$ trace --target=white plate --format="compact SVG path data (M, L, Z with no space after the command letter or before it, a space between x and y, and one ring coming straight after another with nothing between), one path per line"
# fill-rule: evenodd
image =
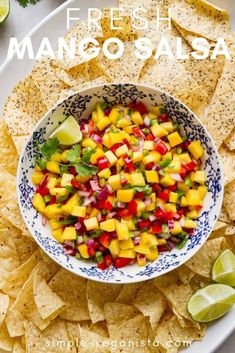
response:
M29 33L34 47L37 48L43 36L49 37L51 44L56 43L58 36L63 35L66 31L66 9L70 7L80 8L81 19L86 18L87 10L88 7L97 7L95 8L117 6L117 0L88 0L84 1L80 0L70 0L59 7L48 16ZM235 328L235 323L234 319L235 315L235 306L226 316L210 325L203 341L193 343L192 346L184 350L185 353L196 353L200 352L207 353L211 353L216 350L233 331ZM29 73L33 65L33 62L29 60L19 60L15 57L11 60L4 63L0 69L0 80L1 84L0 99L0 112L5 100L10 93L15 84ZM235 4L234 0L211 0L213 3L229 10L231 17L233 30L235 30Z

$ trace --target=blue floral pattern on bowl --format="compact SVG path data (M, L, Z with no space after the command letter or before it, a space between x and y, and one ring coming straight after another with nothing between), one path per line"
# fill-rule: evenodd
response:
M168 272L176 268L192 257L200 248L210 235L219 214L222 202L223 192L223 186L222 173L218 153L210 136L200 121L187 107L170 95L150 87L133 84L111 84L86 89L67 98L52 110L48 112L36 126L21 155L17 177L17 188L19 204L23 218L30 232L38 244L49 256L66 269L76 274L93 280L111 283L129 283L147 280ZM191 237L186 246L180 250L175 249L171 252L160 254L158 259L144 267L132 266L120 269L112 267L105 271L97 269L96 264L87 261L79 260L64 253L63 248L51 235L49 226L42 226L42 218L32 206L31 200L34 194L34 187L31 181L36 157L41 156L37 145L44 142L52 132L67 116L72 115L79 121L80 117L88 119L97 102L103 100L113 105L119 103L126 105L131 101L141 100L148 106L164 104L171 118L178 123L183 134L194 140L200 140L206 152L203 163L207 176L208 193L204 202L204 206L198 220L198 225L195 236Z

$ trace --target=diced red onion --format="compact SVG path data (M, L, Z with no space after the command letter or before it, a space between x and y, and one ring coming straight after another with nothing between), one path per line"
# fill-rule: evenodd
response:
M164 176L164 172L161 170L158 171L159 175Z
M170 220L168 222L168 226L170 230L174 229L174 221Z
M88 239L86 244L87 244L88 247L92 247L93 243L94 243L94 239L90 238L92 239Z
M99 212L96 217L97 217L97 219L100 223L102 216L102 214Z
M47 219L44 215L42 218L42 226L45 227L47 223Z
M118 202L117 204L118 208L125 208L126 207L125 203L121 202Z
M112 212L108 214L106 218L108 219L112 219L117 213L118 212Z
M111 185L107 183L106 186L106 188L110 194L111 193L113 192Z
M146 255L142 254L139 254L139 259L142 260L146 260Z
M177 181L178 182L182 182L183 180L181 176L179 176L181 175L177 173L175 174L170 174L173 180Z
M168 239L167 243L171 251L172 250L175 248L175 244L169 240Z
M152 203L152 199L151 198L147 198L144 202L145 205L147 206L151 204Z
M93 191L99 191L100 189L100 185L99 187L98 181L94 180L90 180L90 184Z
M152 222L156 220L158 218L154 215L150 215L149 218L150 221Z
M79 196L84 197L88 197L90 193L86 191L78 191Z
M96 198L94 197L89 197L91 198L86 198L84 201L83 206L85 206L85 207L89 205L93 202L96 202Z
M88 133L89 131L89 125L88 124L84 124L83 129L80 127L81 131L84 133Z
M181 216L177 213L175 213L174 218L174 219L179 220Z
M80 230L82 226L80 222L78 222L74 225L76 230Z
M157 171L158 169L158 165L154 165L152 168L153 171Z
M103 139L98 135L97 134L93 134L90 136L92 140L93 140L99 144L102 144L103 143Z
M185 222L185 218L183 217L182 217L179 222L181 227L184 227Z
M85 130L85 124L83 120L80 124L80 130L83 131Z
M82 244L83 242L83 236L79 235L81 236L78 236L77 241L78 245Z
M141 240L139 236L138 237L134 237L133 240L134 245L137 246L140 244L140 240Z
M181 163L182 166L185 166L187 163L186 162L182 160Z
M161 237L166 240L170 238L171 236L171 234L167 233L161 233Z
M150 125L150 120L148 116L146 115L144 118L144 123L148 128Z
M140 147L138 146L132 146L133 153L134 152L135 152L139 151Z
M128 115L125 115L125 119L129 120L130 122L131 120L131 119L130 115L126 114Z
M131 146L129 142L125 137L123 140L124 144L126 144L126 145L130 150Z
M99 193L97 197L99 200L106 200L108 195L108 193L106 189L102 189Z
M66 240L68 241L66 241L63 243L64 247L73 248L74 248L74 242L70 241Z
M45 175L45 176L39 186L39 189L44 189L46 186L48 182L49 177L47 176L49 175Z
M66 249L65 247L64 251L66 255L75 256L76 254L76 249Z
M158 165L156 165L156 169L157 171L161 171L162 170L160 166Z
M160 203L156 205L162 210L165 211L165 210L164 206Z

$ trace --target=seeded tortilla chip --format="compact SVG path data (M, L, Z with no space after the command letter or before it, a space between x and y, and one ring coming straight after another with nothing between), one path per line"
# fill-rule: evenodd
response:
M144 284L142 283L133 283L129 284L124 284L117 298L116 297L116 302L125 304L129 304L130 302L130 298L134 298L135 297L137 292Z
M182 342L190 341L188 342L198 341L202 340L205 334L206 326L206 325L201 324L200 326L196 326L189 322L186 323L185 327L182 327L179 323L176 317L172 317L169 323L169 330L172 337L173 341L178 342Z
M59 296L51 290L46 281L41 275L41 274L37 272L34 277L33 289L34 299L36 305L39 313L41 315L42 319L47 319L54 315L56 312L60 312L63 308L65 304Z
M65 324L62 320L56 319L51 325L42 332L29 320L25 323L25 329L26 349L27 353L44 353L48 352L53 353L62 353L60 352L69 353L76 353L75 347L69 347L69 336Z
M232 130L232 131L225 140L224 142L229 149L231 150L235 150L235 129Z
M5 323L3 323L0 330L0 351L2 350L4 352L12 352L13 344L14 342L12 338L10 337L6 327Z
M108 340L101 336L97 334L86 329L81 328L80 331L80 340L79 353L110 353L110 351L108 347Z
M8 309L9 305L9 296L4 294L0 293L0 328L2 324L5 319Z
M88 70L89 66L88 63L84 63L67 71L63 69L59 68L56 68L55 71L56 76L67 85L70 87L76 86L78 84L84 84L88 79L89 81L89 74Z
M148 331L148 325L145 317L141 314L125 322L117 328L110 338L112 342L113 340L117 345L117 347L110 347L110 351L113 353L119 353L123 352L123 342L125 342L125 353L133 353L138 351L138 353L151 353L147 345ZM142 342L145 344L136 346L136 342Z
M21 153L30 135L26 134L28 135L12 136L17 152L17 153L19 157Z
M235 235L235 223L233 223L229 225L228 226L225 231L225 235ZM234 239L235 241L235 237L233 237Z
M90 316L92 323L95 323L100 321L105 320L105 316L104 305L107 302L113 302L118 296L122 288L122 285L116 284L98 283L100 282L90 281L88 279L86 295L87 297L88 305Z
M17 84L14 89L5 105L3 115L8 127L8 129L14 141L14 136L30 134L35 125L42 116L46 113L47 109L43 102L41 94L39 90L35 84L31 76L28 76Z
M199 37L198 35L185 29L180 26L173 20L172 21L174 26L177 30L182 38L184 38L187 43L193 48L193 41L194 39ZM208 40L208 45L205 44L203 45L209 48L212 48L215 44L215 42L210 40Z
M15 174L16 174L18 158L16 148L12 139L8 131L7 125L6 125L5 121L1 120L0 123L0 152L1 150L0 159L0 165L4 168L10 173L14 175Z
M222 75L218 82L216 89L209 108L207 116L202 120L211 134L218 149L222 143L230 133L234 127L235 121L235 117L234 113L235 109L235 101L234 97L235 83L235 59L231 61L226 60L222 73Z
M104 308L105 314L105 318L107 323L108 331L110 336L115 332L118 326L119 326L128 320L131 319L139 314L139 311L134 307L133 306L119 303L105 303Z
M235 151L230 151L223 143L219 149L220 160L221 160L224 178L224 183L225 185L229 183L235 179Z
M49 284L50 288L64 301L66 305L63 311L60 315L61 318L72 321L89 320L90 318L89 314L87 301L86 296L86 291L87 281L83 278L75 275L61 268L51 280Z
M24 329L24 322L26 319L20 311L19 311L15 308L10 308L10 309L7 314L5 322L6 322L6 324L10 337L19 337L23 335L24 335L25 330Z
M161 292L157 289L153 282L147 282L137 293L136 297L133 302L133 305L137 308L142 312L144 316L149 317L150 322L152 329L154 329L158 323L163 313L166 309L167 308L167 304L164 297Z
M235 221L235 209L234 205L235 195L235 181L226 186L224 196L224 205L228 213L230 220Z
M217 238L213 239L207 241L195 255L189 260L184 264L191 269L194 272L204 277L210 278L211 276L211 272L213 264L215 260L223 250L225 242L225 240L222 236L221 238Z
M124 42L125 47L124 52L120 58L112 60L106 57L102 52L99 58L100 60L100 65L103 71L107 77L111 80L115 82L137 82L140 76L141 71L144 65L145 61L138 59L134 53L135 48L134 46L134 42ZM115 45L110 45L109 48L110 52L114 54L117 50Z
M205 1L201 0L175 0L171 5L171 12L172 18L174 22L187 31L192 32L198 36L201 36L213 41L217 41L218 37L231 38L231 34L230 27L229 17L228 13L224 10L217 8L211 4Z

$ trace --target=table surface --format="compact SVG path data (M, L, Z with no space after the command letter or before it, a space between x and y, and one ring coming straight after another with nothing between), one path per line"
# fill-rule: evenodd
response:
M14 0L11 0L11 10L10 15L6 22L1 26L0 37L0 66L4 61L6 57L10 37L14 36L21 40L36 24L37 24L46 16L57 7L62 4L65 0L42 0L35 6L31 5L24 9ZM235 333L225 342L215 353L230 353L234 352L235 342Z

